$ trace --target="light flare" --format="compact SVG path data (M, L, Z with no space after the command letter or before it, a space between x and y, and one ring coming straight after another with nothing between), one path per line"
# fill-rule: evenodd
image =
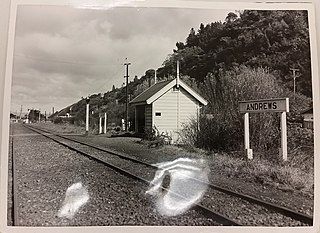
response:
M72 219L75 214L79 209L82 206L87 203L89 199L89 195L87 190L84 186L83 187L81 182L79 182L72 185L67 189L63 203L58 213L58 217L65 217L71 219Z
M152 182L152 186L146 193L156 198L156 206L159 213L166 216L174 216L182 214L192 207L192 206L200 201L207 189L207 186L209 169L204 160L200 159L179 158L173 161L154 164L159 167ZM162 183L166 175L170 175L170 183L168 188L168 192L164 193L161 190Z

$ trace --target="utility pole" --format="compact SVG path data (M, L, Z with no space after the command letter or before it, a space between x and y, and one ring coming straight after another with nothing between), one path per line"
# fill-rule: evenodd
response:
M299 76L295 73L299 71L299 69L293 68L289 69L293 72L293 76L294 84L293 83L294 87L293 86L294 90L294 100L295 100L296 86L296 78L299 77Z
M129 65L131 65L131 63L128 63L128 62L124 64L126 67L126 76L125 74L126 82L126 115L125 130L127 133L128 129L128 122L129 114L128 110L129 106L128 99L128 83L129 73L128 75L129 71ZM127 58L126 59L127 61Z
M22 112L22 104L21 106L19 119L21 120Z
M30 123L29 120L29 116L31 109L28 109L27 119L26 123Z

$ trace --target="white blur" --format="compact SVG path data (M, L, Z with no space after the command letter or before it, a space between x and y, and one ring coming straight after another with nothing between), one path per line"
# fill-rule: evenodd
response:
M173 161L154 164L159 167L152 182L152 186L146 193L155 197L157 210L161 215L170 216L175 216L184 213L194 205L200 201L207 189L208 176L209 170L207 165L204 160L200 159L179 158ZM168 187L169 192L162 192L161 186L166 175L170 176L170 183Z
M72 185L68 188L66 192L64 201L58 213L58 217L65 217L71 219L79 209L82 206L89 200L89 195L87 190L84 186L83 188L81 181Z

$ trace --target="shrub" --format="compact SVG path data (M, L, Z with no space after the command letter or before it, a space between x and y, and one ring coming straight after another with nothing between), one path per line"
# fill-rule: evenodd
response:
M152 128L149 128L145 129L145 134L144 132L143 140L148 141L149 147L155 147L164 145L169 144L170 144L172 139L168 134L164 133L162 133L160 134L156 127Z
M156 136L156 132L154 128L147 128L144 130L143 139L146 140L151 141L155 140Z
M70 118L65 118L65 122L67 122L71 124L75 124L75 118L73 117L68 117Z
M192 151L196 148L194 147L201 147L198 145L199 139L198 141L199 133L199 123L196 118L192 118L189 123L183 123L181 128L178 132L179 136L179 144L183 145L183 146Z
M295 124L289 125L288 130L288 160L289 166L299 168L305 171L309 171L314 169L314 134L312 130L303 128Z
M53 123L56 124L61 124L63 121L61 117L56 117L53 119Z
M292 101L293 94L289 91L284 89L274 76L269 74L267 70L261 68L255 69L250 69L246 67L242 67L232 71L222 72L218 75L209 74L200 88L201 92L208 101L208 105L203 113L200 117L198 122L194 120L185 125L183 129L180 133L182 140L191 145L211 150L222 150L226 151L235 150L242 150L244 146L244 129L243 114L240 114L238 109L239 101L249 100L279 98L289 97ZM271 155L277 157L280 144L280 118L279 113L261 113L257 114L250 114L250 146L257 152L268 152L268 159ZM293 111L290 116L290 119L297 119L300 111L311 103L309 99L297 94L296 99L290 106ZM199 125L200 130L197 130Z

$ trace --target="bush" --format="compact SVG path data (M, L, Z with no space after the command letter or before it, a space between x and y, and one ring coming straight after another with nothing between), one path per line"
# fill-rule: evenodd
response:
M147 128L144 130L143 139L145 140L152 141L156 139L156 132L154 128Z
M53 123L56 124L61 124L63 121L61 117L56 117L53 119Z
M200 88L204 96L209 102L204 113L200 117L198 122L194 120L184 126L183 130L180 133L181 139L191 145L211 150L222 150L226 151L237 150L243 150L244 146L244 129L243 114L240 114L238 109L239 101L249 100L279 98L290 97L294 97L290 91L284 89L274 76L269 74L267 70L261 68L255 69L250 69L246 67L242 67L233 71L223 72L216 76L209 74L206 78L204 83ZM268 156L272 155L277 158L280 142L280 117L279 113L260 113L258 114L250 114L250 147L257 152L268 152ZM296 101L289 106L294 110L290 115L292 119L297 119L300 111L307 107L310 103L307 98L301 95L297 95ZM197 130L199 126L200 130Z
M288 164L292 167L300 168L301 170L309 172L314 169L314 134L312 130L303 128L295 124L293 125L289 125L288 130Z
M162 133L160 134L158 130L157 130L155 126L154 128L149 128L145 129L145 134L144 132L143 140L148 141L149 147L155 147L164 145L169 144L170 144L172 139L168 134L164 133Z
M71 124L75 124L75 118L74 117L71 117L63 119L66 121L64 122L67 122Z

